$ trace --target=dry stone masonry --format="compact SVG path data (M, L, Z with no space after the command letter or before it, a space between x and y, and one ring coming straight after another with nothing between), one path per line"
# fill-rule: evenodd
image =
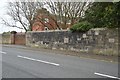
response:
M27 32L26 37L26 44L27 46L31 46L47 48L54 49L67 50L79 52L86 53L98 54L107 55L112 55L117 56L118 54L118 29L111 29L99 28L95 28L97 29L92 29L86 32L78 32L80 33L76 32L72 33L71 31L50 31L34 32Z

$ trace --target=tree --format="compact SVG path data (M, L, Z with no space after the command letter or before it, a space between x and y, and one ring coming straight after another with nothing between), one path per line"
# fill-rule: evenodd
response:
M32 26L35 14L36 14L36 10L41 8L43 5L43 3L39 2L9 2L8 4L8 8L7 15L10 16L13 21L12 20L13 23L12 24L7 21L3 18L2 17L3 24L4 24L11 27L16 27L22 29L23 29L27 32L29 29L31 31L32 30ZM22 24L20 25L22 26L17 26L16 23Z
M86 20L94 25L95 29L97 27L101 27L114 28L119 26L118 23L118 21L120 21L118 18L118 17L120 14L119 8L120 4L120 2L112 3L114 2L105 2L107 3L103 2L99 2L101 3L96 2L94 3L93 4L86 12L85 15L85 20Z
M63 2L57 1L59 2L49 1L51 2L44 1L46 2L31 2L27 1L29 2L9 2L8 4L8 8L7 15L9 15L11 17L12 23L10 23L3 18L3 20L2 18L4 24L11 27L16 27L22 29L22 28L26 31L30 30L30 31L32 30L32 26L34 22L36 14L38 14L37 11L43 8L45 8L50 12L48 16L54 21L58 29L62 29L61 24L66 28L67 28L67 23L69 22L71 26L79 21L79 20L84 14L84 13L88 7L89 7L91 3L89 2L66 2L68 1ZM21 24L21 26L16 25L17 23ZM85 0L87 1L89 0ZM41 20L40 21L41 23Z
M58 2L60 1L56 2L50 1L51 2L46 2L47 9L51 12L50 13L54 15L55 17L54 19L51 15L51 17L54 21L56 24L59 30L60 28L61 30L61 26L59 24L63 23L65 28L66 26L67 28L67 24L69 21L71 26L76 23L80 21L79 20L84 14L84 13L86 10L91 4L92 3L85 1L87 2L66 2L68 1L62 2Z

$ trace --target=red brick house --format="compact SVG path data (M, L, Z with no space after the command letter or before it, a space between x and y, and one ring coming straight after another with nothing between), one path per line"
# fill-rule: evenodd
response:
M45 9L44 8L38 11L36 16L35 16L33 25L32 26L32 31L38 31L51 30L56 30L57 28L57 26L59 26L63 29L66 29L70 27L70 24L68 23L65 25L68 27L64 27L64 24L62 22L58 21L55 20L55 16L51 14ZM57 24L56 25L56 23L57 23Z

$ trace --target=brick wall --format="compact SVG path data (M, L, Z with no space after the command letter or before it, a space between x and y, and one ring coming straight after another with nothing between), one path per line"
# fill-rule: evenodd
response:
M107 29L101 28L97 28L95 29L89 30L88 32L84 33L83 32L77 33L73 33L69 31L50 31L44 32L46 31L38 32L27 32L26 37L27 42L26 43L27 46L32 46L48 48L52 49L69 50L78 52L87 53L99 54L110 55L118 55L118 29Z
M4 44L14 44L21 45L25 45L26 41L25 38L26 40L25 35L25 33L17 33L15 34L1 34L2 37L0 41Z
M25 38L25 34L23 33L17 33L19 34L15 34L15 44L20 45L25 45L26 42Z

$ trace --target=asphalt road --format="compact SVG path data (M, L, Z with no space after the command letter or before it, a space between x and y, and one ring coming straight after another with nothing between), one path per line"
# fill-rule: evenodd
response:
M92 59L81 58L73 56L57 54L49 52L37 51L32 50L24 49L17 47L7 47L3 46L2 48L3 48L1 52L0 50L0 54L2 54L2 77L5 78L114 78L119 79L118 76L118 63L110 62L101 61Z

